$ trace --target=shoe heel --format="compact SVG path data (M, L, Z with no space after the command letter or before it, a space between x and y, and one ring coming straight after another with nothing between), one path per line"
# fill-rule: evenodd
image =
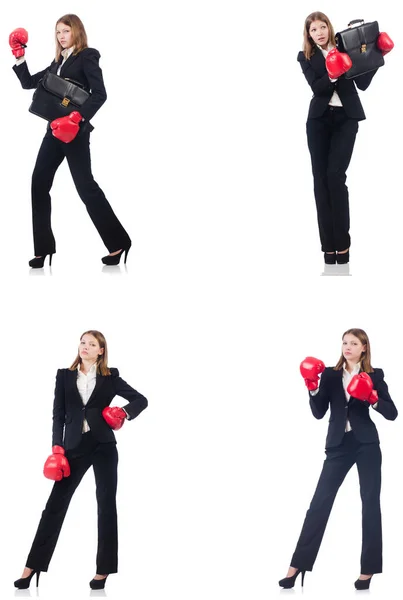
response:
M301 586L302 588L304 584L305 572L305 571L302 571L301 574Z
M126 264L127 258L130 248L129 246L129 248L125 250L124 264Z
M52 262L52 258L53 254L50 254L49 257L49 267L51 266Z
M36 574L36 586L38 589L39 582L40 572L39 570Z

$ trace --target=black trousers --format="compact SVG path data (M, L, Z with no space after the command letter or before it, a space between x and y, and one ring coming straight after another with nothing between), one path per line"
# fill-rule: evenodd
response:
M116 500L118 455L115 443L107 443L101 444L95 441L90 431L83 435L79 446L73 450L66 451L66 456L69 462L71 470L70 476L55 483L41 518L27 561L26 566L35 570L47 571L54 551L69 504L74 493L88 468L92 465L94 470L96 485L96 494L98 506L98 547L96 561L96 570L98 574L117 573L117 558L118 542Z
M380 500L381 478L381 451L378 443L361 444L354 436L353 432L346 433L340 446L326 450L326 457L316 490L307 513L297 545L290 564L294 567L304 570L311 571L315 562L333 504L338 490L350 468L356 463L358 471L362 504L362 538L361 573L369 575L382 572L382 534Z
M350 225L348 189L346 185L346 172L350 162L358 129L358 120L348 118L343 107L329 107L321 117L308 119L306 127L309 150L310 150L314 183L314 189L321 245L324 252L342 251L350 247L350 241L349 229Z
M32 177L32 206L34 249L36 257L57 251L51 225L51 200L50 191L52 187L55 174L62 161L66 157L78 194L85 205L89 215L109 252L113 252L130 246L130 238L114 213L102 190L94 179L91 169L90 144L90 132L81 131L73 141L67 144L55 138L49 128L40 147Z

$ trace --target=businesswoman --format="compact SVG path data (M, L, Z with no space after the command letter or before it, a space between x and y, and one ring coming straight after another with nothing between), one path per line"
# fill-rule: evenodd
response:
M325 262L329 264L349 262L350 235L349 198L346 182L346 172L350 162L360 121L366 119L356 88L367 90L377 70L347 80L345 74L351 67L351 61L346 54L337 52L334 29L327 16L321 12L314 12L306 18L304 28L303 51L300 51L297 58L308 83L313 91L306 127L308 145L311 157L320 240ZM393 48L393 44L387 34L380 34L377 41L379 48L384 55Z
M90 134L93 129L90 120L106 100L106 93L99 61L100 55L96 49L88 47L86 34L83 23L75 14L68 14L58 19L55 30L56 46L56 56L49 67L33 75L30 74L25 58L25 49L28 38L26 30L21 28L14 30L8 38L13 53L17 60L13 68L24 89L36 88L47 71L79 83L91 94L78 111L73 111L67 116L54 120L48 127L38 155L32 177L32 208L34 247L35 257L28 263L32 268L39 268L43 266L45 258L49 254L49 265L56 250L55 240L51 226L51 201L50 192L56 171L66 157L78 193L85 205L89 215L110 254L101 260L108 265L119 264L121 255L125 252L125 261L132 242L114 213L103 192L94 179L91 169L90 146Z
M117 572L117 554L118 548L116 498L118 454L113 429L120 429L126 420L134 420L147 406L147 399L131 387L120 377L117 368L108 368L107 346L105 338L100 332L91 330L84 333L81 337L77 356L70 368L57 370L53 414L52 454L45 462L44 475L55 482L41 519L21 578L14 582L15 588L27 589L35 573L37 586L41 570L47 572L70 501L85 472L92 466L95 475L98 510L98 548L96 560L97 573L90 583L91 589L103 589L108 575ZM108 406L117 394L129 401L123 408Z
M326 445L326 459L312 500L286 577L278 582L282 588L292 588L300 572L302 585L305 571L312 571L336 494L350 468L356 463L358 472L362 505L362 536L361 573L355 584L357 590L368 589L373 574L382 572L382 540L380 499L381 477L381 453L377 429L370 416L370 412L378 412L390 421L397 418L397 410L389 394L382 370L371 366L370 342L367 335L362 329L349 329L342 337L342 354L334 368L326 368L322 361L311 357L306 358L301 364L300 370L310 394L310 405L314 418L322 419L330 406L330 417ZM319 373L322 374L319 385Z

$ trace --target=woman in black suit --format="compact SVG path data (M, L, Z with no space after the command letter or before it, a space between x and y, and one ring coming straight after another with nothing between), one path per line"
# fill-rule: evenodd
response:
M36 573L38 582L40 572L48 569L70 501L85 472L92 466L95 474L98 509L98 534L97 573L90 583L92 589L104 589L107 575L117 572L117 552L118 548L116 498L118 457L113 429L120 429L125 421L135 419L148 405L147 399L131 387L120 377L117 368L108 368L107 345L104 336L98 331L90 330L81 335L78 355L69 369L59 369L57 373L53 413L52 455L48 457L44 467L44 475L55 483L43 513L21 578L14 582L15 588L24 589L29 587L31 579ZM129 401L123 408L109 406L116 394Z
M39 152L32 177L32 201L33 231L35 258L28 262L32 268L39 268L43 266L45 258L49 253L49 265L56 250L55 241L51 226L51 201L50 192L57 169L66 157L76 188L95 226L110 254L101 260L108 265L119 264L121 255L125 252L125 261L132 242L114 213L103 192L94 179L91 169L90 146L90 134L93 129L90 120L106 100L106 93L99 61L100 55L96 49L88 47L85 29L80 19L75 15L70 14L62 17L56 22L56 56L49 67L33 75L29 72L25 58L25 47L28 35L25 29L18 29L10 34L10 44L17 61L13 68L24 89L36 88L47 71L79 83L91 94L79 111L72 111L70 115L54 121L48 127Z
M336 78L330 78L325 62L328 52L336 46L334 29L327 16L320 12L314 12L307 17L304 27L304 48L299 53L297 59L313 92L306 127L308 143L311 157L320 240L325 262L329 264L349 262L350 235L349 198L346 183L346 172L351 159L360 120L366 119L356 88L366 90L374 77L376 70L349 80L344 74Z
M381 478L381 453L377 429L370 416L370 410L379 413L389 420L396 419L398 412L389 394L382 369L372 368L371 363L370 343L367 335L362 329L350 329L343 334L342 355L334 368L326 368L320 360L310 357L304 360L300 368L310 395L310 407L315 418L322 419L330 407L331 411L325 452L326 456L316 490L312 500L286 577L278 582L282 588L292 588L300 572L303 580L306 571L312 570L338 489L352 466L357 465L362 503L362 540L361 573L355 584L356 589L368 589L373 574L382 572L382 538L380 500ZM319 387L319 373L322 374Z

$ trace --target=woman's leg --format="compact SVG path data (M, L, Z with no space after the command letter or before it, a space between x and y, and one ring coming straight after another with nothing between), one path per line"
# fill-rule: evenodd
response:
M358 129L358 121L355 119L348 119L343 109L337 111L333 111L333 130L329 155L329 159L327 175L327 179L332 209L332 217L335 245L335 249L339 251L348 249L350 245L350 239L349 230L350 226L349 207L349 198L348 189L346 183L346 172L350 163Z
M117 518L116 499L118 455L115 443L106 443L98 445L93 457L93 465L96 483L96 492L98 507L98 548L96 562L97 575L105 575L117 572L118 560L118 541Z
M70 476L64 478L60 481L55 483L41 518L26 564L28 568L41 571L47 571L49 563L52 557L61 529L70 501L83 476L88 469L91 463L91 454L82 455L76 458L71 456L66 451L66 457L68 458L71 470Z
M311 572L318 553L333 504L339 488L348 472L354 463L355 459L350 438L350 434L346 434L341 445L326 451L327 457L324 462L322 471L314 495L307 513L297 545L291 561L290 566Z
M71 143L66 145L66 156L73 179L78 193L87 208L88 213L104 243L110 253L130 247L131 241L127 233L117 218L99 185L96 183L92 174L91 165L89 133L82 132L82 134L76 137Z
M333 235L333 228L331 208L327 179L328 157L330 145L330 132L328 110L322 117L313 119L308 119L306 126L308 145L311 157L312 169L314 184L314 192L317 211L317 215L322 252L334 252L335 246Z
M362 535L361 574L369 575L382 572L382 533L380 499L381 481L381 466L382 458L379 444L373 443L369 444L361 444L357 454L357 466L360 484L360 490L362 502Z
M34 250L35 256L43 256L47 254L53 254L56 250L55 241L51 227L51 199L50 192L56 171L64 159L64 154L59 141L54 138L51 134L47 133L42 142L37 158L32 177L31 189L32 203L32 214L34 245Z

